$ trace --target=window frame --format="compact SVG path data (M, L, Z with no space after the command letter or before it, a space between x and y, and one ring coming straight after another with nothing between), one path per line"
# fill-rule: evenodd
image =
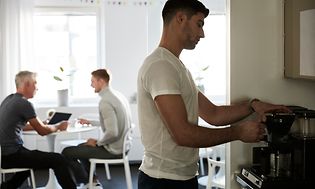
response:
M89 6L85 7L77 6L66 6L68 7L60 6L53 6L49 7L35 6L33 16L42 14L45 15L49 14L56 15L75 15L90 14L96 16L96 37L97 47L96 60L97 60L96 64L96 68L105 67L105 31L104 16L104 12L101 6ZM69 96L71 100L69 102L69 106L84 106L97 105L98 101L97 94L96 97L87 97L85 98L73 96ZM57 103L57 99L51 98L36 98L36 95L32 100L37 106L42 107L55 106ZM35 61L31 67L37 67ZM93 90L91 87L91 91Z

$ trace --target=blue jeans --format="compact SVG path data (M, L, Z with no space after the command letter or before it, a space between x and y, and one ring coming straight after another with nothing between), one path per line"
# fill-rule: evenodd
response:
M61 185L63 189L76 189L76 186L74 178L71 173L70 168L68 162L65 157L60 154L51 152L44 152L36 150L30 150L25 148L21 146L21 148L15 153L8 155L2 155L2 168L33 168L34 170L39 169L49 169L49 168L53 169L59 184ZM1 189L4 188L13 189L17 188L22 185L29 175L29 172L18 172L9 180L1 185Z
M139 171L138 180L138 189L198 189L198 184L197 177L187 180L179 180L161 179L153 178L147 175L141 171Z

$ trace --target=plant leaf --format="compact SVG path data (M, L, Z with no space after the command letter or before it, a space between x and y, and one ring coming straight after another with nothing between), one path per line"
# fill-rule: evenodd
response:
M61 72L65 72L64 71L63 67L60 66L59 68Z
M207 66L203 68L202 71L206 71L209 67L210 66Z
M203 79L203 77L199 76L195 78L195 80L199 80L198 81Z
M58 81L62 81L62 79L60 77L56 76L53 77L53 78Z

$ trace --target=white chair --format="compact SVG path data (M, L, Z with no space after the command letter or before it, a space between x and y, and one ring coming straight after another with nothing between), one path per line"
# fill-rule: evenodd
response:
M62 145L65 146L76 146L87 141L88 140L82 139L75 139L73 140L66 140L61 142ZM109 181L111 178L109 169L109 165L106 163L104 163L105 169L106 177Z
M203 160L209 156L212 156L213 150L210 146L209 148L200 148L199 151L199 161L200 175L205 175L204 166L204 162Z
M213 187L225 189L225 161L219 161L212 159L209 156L208 158L208 176L207 189L211 189Z
M36 189L35 177L34 174L33 169L27 168L13 168L5 169L0 166L0 185L2 184L2 179L3 179L5 174L9 173L13 173L25 171L30 171L31 177L32 188L35 189ZM1 166L1 155L2 157L1 152L1 145L0 148L0 164Z
M198 183L203 186L206 186L206 189L210 189L213 187L225 189L225 160L224 145L220 145L212 148L213 149L212 154L211 154L207 157L208 171L208 175L206 176L201 177L198 179Z
M132 133L135 126L132 124L133 125L129 128L128 129L124 137L123 152L124 152L122 158L118 159L99 159L93 158L89 159L90 163L89 183L89 188L92 188L93 186L93 177L95 170L96 164L105 164L106 174L107 178L111 179L110 178L110 175L108 167L106 167L106 165L111 164L119 164L123 163L124 165L126 181L127 185L127 189L132 189L132 185L131 174L129 164L128 153L131 148L132 142Z
M79 132L78 137L78 139L68 140L61 141L60 144L64 147L72 146L76 146L83 143L87 141L86 139L81 139L81 136ZM103 164L105 165L105 171L107 179L109 180L111 179L110 176L109 167L107 163Z

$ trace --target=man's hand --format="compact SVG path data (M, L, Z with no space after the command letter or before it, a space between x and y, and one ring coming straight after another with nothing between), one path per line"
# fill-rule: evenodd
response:
M257 121L246 121L239 124L240 125L232 126L233 131L232 129L233 134L237 136L238 139L244 142L258 142L263 139L266 132L265 131L265 125Z
M283 105L276 105L264 102L258 100L251 103L251 106L253 109L259 116L262 122L265 122L266 120L265 113L277 112L281 112L290 113L292 112L289 108Z
M91 122L85 119L79 118L78 121L80 124L85 125L83 124L89 125L90 123Z
M97 141L96 139L89 138L85 144L84 145L95 147L96 147Z
M57 127L56 125L57 130L63 131L67 129L68 125L68 121L62 121L62 123L61 121Z
M263 102L258 100L251 103L251 106L257 113L262 114L270 112L283 112L288 113L292 111L287 107L283 105L278 105L272 104L265 102Z

